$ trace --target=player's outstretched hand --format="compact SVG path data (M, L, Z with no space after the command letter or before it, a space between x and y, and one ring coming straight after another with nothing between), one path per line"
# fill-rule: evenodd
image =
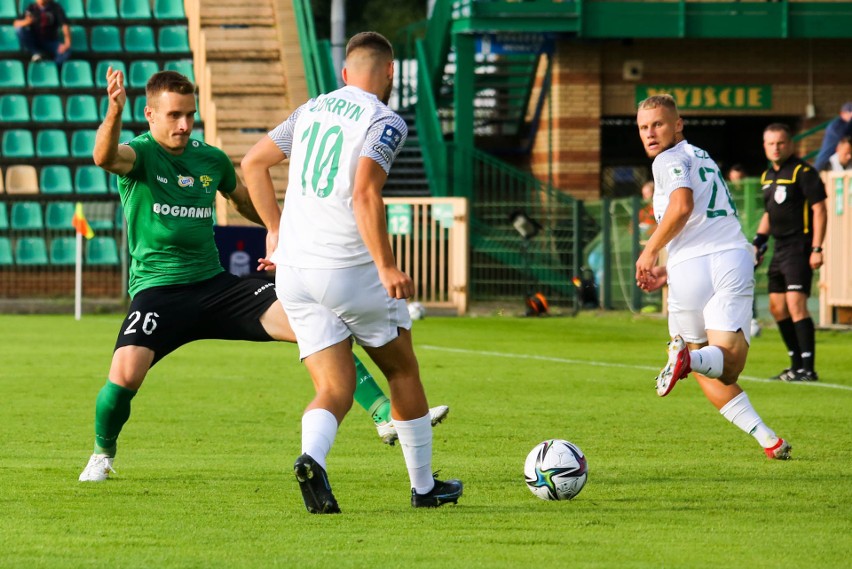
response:
M114 70L110 65L107 70L106 78L107 80L107 92L110 99L110 103L118 106L119 110L123 110L126 103L127 97L126 91L124 87L124 73L120 70Z
M406 299L412 297L414 293L413 282L409 276L395 267L379 268L379 277L388 294L391 298L402 299Z

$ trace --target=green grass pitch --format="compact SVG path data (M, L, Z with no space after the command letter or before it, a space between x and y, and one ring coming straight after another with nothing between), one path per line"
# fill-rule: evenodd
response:
M793 443L793 461L769 461L754 440L726 421L707 403L694 381L685 380L664 400L655 395L652 379L665 360L666 324L659 318L582 312L577 318L526 319L514 317L430 318L415 323L414 338L430 403L451 405L450 417L434 431L434 466L445 477L460 477L466 484L461 503L427 511L410 508L408 482L400 449L383 446L365 413L356 406L342 425L329 460L330 478L344 514L314 517L305 511L290 467L299 453L300 413L313 394L294 345L199 341L174 353L151 370L120 440L115 477L103 484L80 484L76 480L92 449L94 398L104 381L121 316L86 316L78 323L69 316L0 316L0 567L147 567L409 567L774 568L848 568L852 545L852 334L821 331L817 337L818 385L760 381L783 368L787 357L775 329L754 340L742 385L765 422ZM577 444L588 457L590 476L584 491L572 502L543 502L524 487L522 461L535 444L546 438L565 438Z

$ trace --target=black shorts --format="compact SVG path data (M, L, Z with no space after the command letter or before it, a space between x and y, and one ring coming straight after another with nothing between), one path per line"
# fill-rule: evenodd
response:
M806 296L810 296L813 273L809 263L811 248L810 240L793 239L776 241L773 256L768 271L768 293L803 292Z
M152 365L182 345L196 340L207 339L242 340L262 342L274 340L266 332L260 322L260 318L277 299L273 283L259 278L239 278L225 271L210 279L190 284L158 286L143 290L135 295L116 341L115 349L125 346L140 346L152 349L155 355Z

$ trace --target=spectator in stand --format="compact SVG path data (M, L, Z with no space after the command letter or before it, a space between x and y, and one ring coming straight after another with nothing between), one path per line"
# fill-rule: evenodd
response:
M852 169L852 136L844 136L837 144L836 151L829 159L828 163L824 169L828 171L842 171Z
M14 21L14 25L22 49L32 54L31 61L36 62L47 56L54 60L58 64L62 64L71 57L71 35L69 21L62 6L53 0L37 0L26 7L22 18Z
M638 216L638 220L640 232L640 241L644 243L653 233L657 226L654 214L653 206L654 184L653 180L649 180L643 184L641 191L643 207L639 211Z
M849 122L852 117L852 100L843 104L840 110L839 116L836 118L826 127L821 148L814 162L814 166L818 171L826 168L831 155L836 149L836 145L842 137L852 135L852 123Z

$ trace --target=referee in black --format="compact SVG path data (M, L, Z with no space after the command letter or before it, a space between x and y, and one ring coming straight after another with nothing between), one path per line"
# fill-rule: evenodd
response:
M819 378L814 368L815 356L815 337L813 321L807 309L807 300L810 294L813 271L823 265L822 246L826 231L826 192L818 173L811 165L794 155L791 129L786 124L772 123L764 130L763 143L766 156L771 165L762 175L761 179L765 208L753 243L756 255L756 264L760 262L770 236L775 239L774 252L768 271L769 307L788 350L791 366L772 378L787 381L815 381Z

